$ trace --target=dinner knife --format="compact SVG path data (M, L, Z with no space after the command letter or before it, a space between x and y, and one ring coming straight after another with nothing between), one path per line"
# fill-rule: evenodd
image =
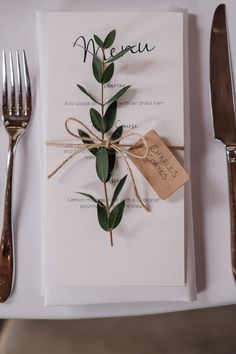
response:
M236 280L236 135L235 112L234 92L233 88L231 67L228 36L227 32L226 13L226 8L223 3L216 8L213 19L211 32L210 47L210 81L211 101L215 138L219 140L225 145L228 170L229 191L230 207L231 231L232 268L234 277Z

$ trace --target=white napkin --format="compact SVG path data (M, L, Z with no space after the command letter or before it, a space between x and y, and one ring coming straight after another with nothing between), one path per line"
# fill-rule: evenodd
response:
M64 266L64 262L69 265L71 261L71 255L69 249L65 249L64 255L63 259L60 259L57 252L59 246L53 242L56 240L52 237L49 241L47 222L48 212L45 212L45 206L48 201L48 197L46 193L49 183L45 177L47 173L45 141L41 141L45 157L42 162L42 192L45 197L42 207L44 218L43 222L45 225L43 239L44 258L43 261L43 289L45 305L72 305L125 302L166 301L193 301L196 297L194 258L193 229L192 224L191 184L189 183L185 186L184 197L184 211L185 255L183 261L185 271L185 275L182 282L173 278L172 283L168 279L165 284L165 268L163 271L164 276L160 283L153 286L150 281L146 284L140 285L130 284L130 279L127 275L128 280L124 281L124 285L119 281L109 284L106 277L102 286L102 280L97 284L95 280L93 284L86 283L86 273L83 268L82 270L78 259L77 267L71 269L72 275L68 273L68 269ZM41 89L41 100L43 108L43 116L40 125L40 129L44 131L48 117L47 101L48 91L48 80L47 53L49 49L47 45L47 13L38 13L37 15L39 46ZM184 26L184 49L183 58L185 87L184 88L184 140L185 152L184 156L186 169L190 171L190 147L188 93L187 31L187 13L183 10ZM84 273L84 279L76 276L80 271ZM67 183L74 187L73 180L68 179ZM61 201L55 197L55 206ZM61 184L61 190L69 188ZM73 260L72 264L76 265L77 260ZM170 257L168 253L164 256ZM73 244L69 246L74 248Z

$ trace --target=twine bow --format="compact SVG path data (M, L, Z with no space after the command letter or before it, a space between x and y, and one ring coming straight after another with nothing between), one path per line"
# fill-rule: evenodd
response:
M84 150L89 150L104 147L107 149L112 149L119 153L125 162L127 167L128 172L130 176L135 195L139 201L142 206L149 212L149 209L143 202L138 192L136 184L134 178L132 170L127 159L127 155L133 157L137 159L144 159L147 157L149 149L147 143L145 139L141 134L137 133L128 133L123 135L119 138L113 140L107 139L102 139L89 129L83 122L76 118L70 117L65 122L65 128L68 133L72 136L82 141L82 143L68 143L52 141L48 141L46 144L49 146L60 147L67 147L76 149L73 153L68 156L57 168L48 175L49 179L55 175L63 166L75 156ZM142 144L145 148L145 153L138 155L132 152L131 148L134 144L122 144L121 142L125 139L130 137L135 136L142 140ZM82 137L78 134L75 134L69 127L69 122L73 122L72 121L77 123L85 128L88 133L88 137Z

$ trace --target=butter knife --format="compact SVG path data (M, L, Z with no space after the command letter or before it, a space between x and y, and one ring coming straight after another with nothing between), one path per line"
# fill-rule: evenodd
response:
M225 5L221 4L216 8L213 19L211 32L210 47L210 81L211 101L215 138L219 140L225 145L228 170L229 191L230 207L231 231L232 268L234 277L236 280L236 135L235 112L234 92L233 88L228 36L227 32L226 13Z

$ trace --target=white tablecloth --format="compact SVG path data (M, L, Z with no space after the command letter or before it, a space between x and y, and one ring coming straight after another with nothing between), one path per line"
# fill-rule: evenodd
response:
M16 232L16 244L17 254L16 265L17 273L14 292L8 302L0 305L0 318L81 318L159 313L187 309L216 306L236 303L236 288L231 269L231 248L227 172L224 146L214 140L209 95L209 46L211 22L214 10L219 3L214 0L169 0L169 2L158 0L135 0L114 2L106 0L97 1L65 0L28 0L20 1L14 0L6 1L0 0L0 48L11 49L24 48L27 54L33 92L34 112L32 119L32 125L20 142L18 147L15 168L14 199L14 228ZM36 34L36 10L70 11L145 10L150 10L167 5L189 8L190 86L191 132L192 150L191 154L192 162L193 211L194 222L198 300L193 303L145 303L97 305L80 307L44 307L41 288L41 236L39 170L40 153L35 148L35 137L37 133L37 121L40 117L40 108L36 100L36 93L39 85ZM236 0L226 0L233 67L236 71ZM7 136L2 126L0 130L1 151L0 156L0 197L2 201L4 183L7 146Z

